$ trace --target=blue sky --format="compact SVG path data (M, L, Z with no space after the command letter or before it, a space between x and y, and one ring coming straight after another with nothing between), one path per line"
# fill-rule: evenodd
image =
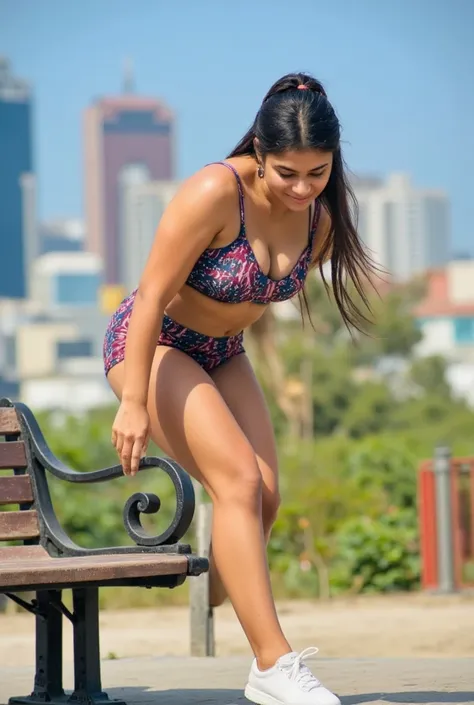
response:
M452 199L453 249L474 251L474 87L474 0L239 0L235 3L215 0L0 0L0 52L10 59L16 74L31 81L35 91L35 159L40 181L40 217L82 216L82 167L81 112L96 96L120 92L123 59L129 56L134 62L138 92L163 98L178 115L178 177L183 178L207 162L224 157L250 124L268 87L279 76L292 70L307 70L323 81L342 122L346 161L355 172L383 175L394 170L408 171L419 186L444 188Z

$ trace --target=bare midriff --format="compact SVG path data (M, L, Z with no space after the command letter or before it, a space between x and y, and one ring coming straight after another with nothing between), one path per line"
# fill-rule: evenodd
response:
M185 285L166 307L165 313L174 320L184 326L208 336L213 337L233 336L237 334L259 319L267 309L267 305L255 304L251 302L233 303L225 303L214 300Z

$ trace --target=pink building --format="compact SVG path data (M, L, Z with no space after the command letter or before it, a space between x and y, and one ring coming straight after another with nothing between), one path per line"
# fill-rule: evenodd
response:
M85 111L83 124L85 168L85 212L87 231L86 248L104 258L105 283L111 285L123 284L124 233L121 212L123 205L123 189L134 180L171 180L175 177L174 160L174 118L167 106L158 100L125 93L117 97L105 97L98 100Z

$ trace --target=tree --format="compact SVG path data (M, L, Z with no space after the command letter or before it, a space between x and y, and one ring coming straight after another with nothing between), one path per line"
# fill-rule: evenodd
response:
M358 441L353 447L347 466L347 471L357 488L376 493L383 492L385 499L385 507L386 511L390 506L414 510L416 501L417 473L418 459L409 442L405 441L399 434L384 433L377 436L368 436Z
M448 382L446 378L446 360L438 355L418 358L413 362L409 374L409 379L415 386L420 393L440 395L444 400L451 398L451 390Z
M359 438L382 431L390 425L391 416L395 403L389 389L383 382L369 381L358 386L356 392L351 399L351 403L341 420L344 429L354 438Z
M422 334L413 315L412 311L419 295L419 288L407 286L391 290L380 298L374 297L372 301L374 324L367 329L368 337L360 336L357 350L359 362L371 362L378 357L387 356L397 356L406 357L410 355L415 345L421 341Z

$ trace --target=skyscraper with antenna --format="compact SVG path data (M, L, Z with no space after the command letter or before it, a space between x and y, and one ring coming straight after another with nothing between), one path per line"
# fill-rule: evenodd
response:
M151 180L171 180L175 178L174 131L174 116L168 106L162 101L152 97L140 96L136 90L132 60L126 59L123 64L122 77L122 93L117 96L106 96L98 98L84 111L83 126L84 158L84 188L87 249L103 257L105 268L105 280L108 285L120 285L124 283L124 258L125 254L123 206L125 191L128 185Z

